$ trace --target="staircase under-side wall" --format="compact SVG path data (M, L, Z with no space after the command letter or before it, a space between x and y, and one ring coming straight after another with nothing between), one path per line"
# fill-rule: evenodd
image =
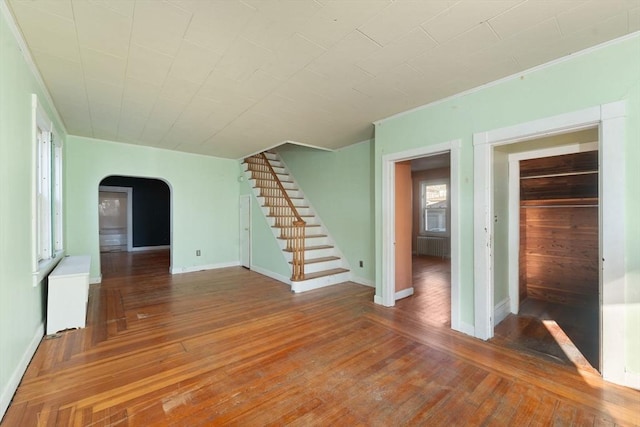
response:
M263 213L269 224L287 262L292 271L291 288L292 292L301 292L344 282L350 280L350 273L348 265L318 217L313 211L303 194L276 153L270 152L265 152L246 158L243 163L243 168ZM301 219L306 223L304 227L305 236L304 241L304 276L296 278L294 268L294 252L291 248L291 243L287 234L282 228L292 227L284 219L290 220L291 213L284 214L274 206L272 191L277 184L276 179L280 181L279 187L286 192L290 202ZM273 174L265 178L265 173L257 170L265 160L270 164Z

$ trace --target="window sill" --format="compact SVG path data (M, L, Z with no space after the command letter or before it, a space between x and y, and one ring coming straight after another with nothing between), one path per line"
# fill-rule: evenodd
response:
M43 280L57 265L64 257L64 250L58 250L51 259L43 260L38 263L37 271L34 271L32 276L33 280L32 281L33 287L37 287Z

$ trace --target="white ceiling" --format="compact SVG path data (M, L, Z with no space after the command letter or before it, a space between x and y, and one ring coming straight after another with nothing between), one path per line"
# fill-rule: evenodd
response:
M460 1L324 0L7 0L69 134L73 134L230 158L240 157L289 140L326 148L336 148L372 138L374 121L504 77L600 43L640 30L640 0L464 0Z

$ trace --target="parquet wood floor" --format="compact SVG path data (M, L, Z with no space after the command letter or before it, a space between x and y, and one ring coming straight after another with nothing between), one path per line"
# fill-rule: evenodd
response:
M286 285L239 267L170 276L165 264L154 270L153 265L138 267L136 275L121 276L114 261L112 276L105 271L102 285L91 286L87 329L62 332L59 339L43 339L3 420L2 426L69 425L80 426L341 425L395 426L400 425L513 425L640 425L640 393L602 381L600 377L459 334L443 326L424 322L410 311L374 305L372 288L347 283L301 294L292 294ZM144 256L133 255L135 265Z

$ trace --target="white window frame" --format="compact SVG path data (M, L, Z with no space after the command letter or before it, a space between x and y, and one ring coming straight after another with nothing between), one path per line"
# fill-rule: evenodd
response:
M51 121L34 94L32 98L32 263L33 287L37 286L43 279L57 264L64 253L63 241L62 200L63 152L62 142Z
M446 178L439 178L441 179L421 180L420 183L420 200L421 204L420 223L420 230L419 234L425 236L439 236L443 237L450 236L451 208L451 189L450 180ZM426 230L425 216L426 202L425 190L427 186L432 186L434 185L446 185L447 189L446 225L446 231L443 232L439 231L430 231Z

